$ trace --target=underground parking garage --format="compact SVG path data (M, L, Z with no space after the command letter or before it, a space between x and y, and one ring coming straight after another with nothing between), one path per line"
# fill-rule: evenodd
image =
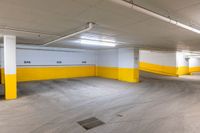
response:
M117 133L199 133L200 129L200 32L199 24L200 22L198 10L200 2L195 0L133 0L64 0L60 1L48 0L41 1L37 0L23 0L19 1L13 0L2 0L0 6L0 133Z

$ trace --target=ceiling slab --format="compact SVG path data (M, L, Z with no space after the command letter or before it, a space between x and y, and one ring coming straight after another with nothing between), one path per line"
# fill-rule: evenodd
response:
M78 39L82 36L90 34L91 35L115 39L120 44L119 47L134 46L145 48L148 47L166 49L171 49L200 50L199 44L200 42L200 35L173 25L166 23L130 9L106 0L42 0L2 0L0 6L0 34L8 34L17 35L17 43L32 44L38 44L40 45L70 33L77 29L85 26L87 22L96 22L95 28L88 32L71 38L53 46L93 49L98 47L85 46L74 42ZM193 24L196 28L200 23L200 17L199 12L200 4L200 0L134 0L135 3L163 15L169 15L178 20L187 24ZM8 30L13 29L15 30Z

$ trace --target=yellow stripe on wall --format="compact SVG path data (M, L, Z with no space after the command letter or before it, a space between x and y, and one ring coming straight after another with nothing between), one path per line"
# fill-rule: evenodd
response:
M98 67L92 66L71 66L69 67L48 67L38 68L36 67L32 68L26 67L28 68L17 68L17 80L18 82L27 81L43 80L56 79L69 78L80 77L97 76L106 78L115 79L128 82L138 82L139 80L139 70L137 69L122 68L112 67L106 67L96 66ZM4 75L4 69L1 69L1 83L5 83L3 73Z
M153 73L158 74L169 76L177 76L186 75L190 73L189 68L190 67L185 66L177 67L173 66L175 67L169 66L165 66L154 64L144 62L140 62L140 70L149 72Z
M69 66L67 67L41 67L37 68L37 67L32 68L26 67L28 68L17 68L17 81L19 82L24 81L45 80L54 79L71 78L80 77L97 76L106 78L117 79L122 81L131 82L139 82L139 71L138 69L130 68L124 68L110 67L96 66L98 67L92 66ZM164 75L177 76L187 74L189 73L189 69L191 71L199 71L200 67L196 68L180 67L179 68L167 66L163 66L142 62L140 62L140 70L146 71L150 72ZM4 83L4 69L1 69L1 83Z
M175 67L169 66L165 66L154 64L144 62L140 62L140 63L139 67L140 66L139 70L150 72L163 75L174 76L178 76L177 73L177 68Z
M96 76L102 77L105 78L115 79L127 82L139 82L139 71L138 69L130 68L126 68L110 67L106 67L98 66L96 69Z
M118 79L122 81L131 82L135 82L135 83L139 82L139 69L133 68L119 68L119 74Z
M37 67L32 68L26 67L28 68L17 68L17 80L18 82L25 81L45 80L54 79L71 78L80 77L84 77L95 76L95 66L71 66L67 67L41 67L37 68ZM4 79L2 77L1 82L2 83L4 83ZM0 71L3 72L3 69Z
M196 66L198 67L190 67L189 70L190 73L195 72L200 72L200 67Z
M6 74L5 77L5 89L6 87L5 92L5 96L6 100L16 99L17 97L17 85L16 78L16 74Z
M54 67L36 68L17 68L17 80L19 81L23 81L40 80L57 79L65 78L69 78L82 77L95 76L95 66L72 66L68 67Z
M4 69L2 68L0 69L1 73L1 81L0 79L1 83L4 83Z
M96 76L107 78L114 79L118 79L118 68L116 67L109 67L97 66L96 69Z
M177 72L177 73L179 76L184 75L188 75L189 73L189 67L185 66L181 66L183 67L178 67Z

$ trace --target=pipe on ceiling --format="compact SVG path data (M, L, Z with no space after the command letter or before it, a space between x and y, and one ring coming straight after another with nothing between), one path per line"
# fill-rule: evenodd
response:
M74 36L78 35L82 33L84 33L88 31L89 31L94 27L95 23L91 22L89 22L88 24L87 22L87 27L84 29L77 32L75 32L71 34L64 36L52 41L48 42L44 44L43 45L43 46L47 46L51 44L55 43L59 41L61 41Z
M158 19L164 21L175 25L182 28L192 31L196 33L200 34L200 30L196 29L192 27L179 22L168 17L163 16L152 11L140 6L133 3L129 3L128 1L122 0L109 0L120 5L127 7L136 11L147 15Z

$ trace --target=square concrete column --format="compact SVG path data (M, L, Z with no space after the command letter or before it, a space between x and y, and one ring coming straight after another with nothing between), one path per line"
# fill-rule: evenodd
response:
M16 99L17 97L17 88L16 71L16 36L12 36L6 35L4 37L4 71L5 87L5 99L7 100Z
M118 79L122 81L131 82L135 82L135 83L139 82L139 49L135 48L119 48L118 51L118 70L119 68L118 75Z

